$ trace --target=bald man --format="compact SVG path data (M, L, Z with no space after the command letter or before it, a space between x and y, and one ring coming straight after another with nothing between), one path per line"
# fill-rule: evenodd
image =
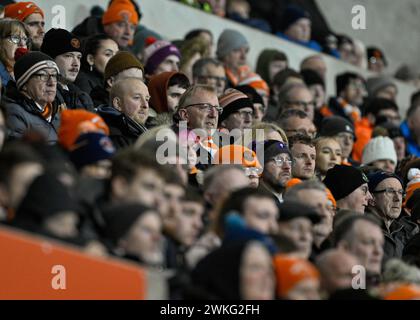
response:
M114 108L125 114L138 123L144 125L149 115L149 105L150 95L147 86L138 78L126 78L115 83L111 89L110 95L111 99L111 103Z
M122 148L134 143L141 134L146 131L145 123L149 115L149 105L150 95L147 87L140 78L126 78L117 82L111 87L110 98L110 105L103 105L98 108L98 113L105 121L110 128L110 137L117 148Z
M321 288L329 295L340 289L352 288L352 280L355 275L352 272L353 267L360 264L359 260L353 255L343 250L337 249L331 249L320 255L316 261L316 265L321 275Z

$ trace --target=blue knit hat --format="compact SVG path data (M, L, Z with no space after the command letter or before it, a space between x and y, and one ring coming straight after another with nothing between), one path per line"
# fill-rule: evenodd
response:
M87 165L93 164L99 161L109 159L113 156L116 150L112 142L108 136L102 133L96 132L88 132L79 136L70 152L70 158L72 162L73 162L77 169L79 169Z
M285 31L293 24L298 20L302 18L305 18L310 19L310 17L309 13L302 8L298 6L294 5L288 5L283 13L283 17L279 26L280 30L279 31L283 32Z
M398 180L401 184L403 187L403 183L400 177L393 173L390 173L382 171L379 171L368 175L369 183L368 182L369 190L370 192L374 191L378 185L380 183L384 180L390 178L394 178Z

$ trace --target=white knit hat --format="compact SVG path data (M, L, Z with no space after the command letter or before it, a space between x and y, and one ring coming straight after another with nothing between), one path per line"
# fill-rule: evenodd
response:
M368 144L364 147L362 157L362 164L366 164L366 165L370 164L375 161L380 160L392 160L396 165L397 161L397 156L394 145L393 141L388 137L379 136L370 140Z

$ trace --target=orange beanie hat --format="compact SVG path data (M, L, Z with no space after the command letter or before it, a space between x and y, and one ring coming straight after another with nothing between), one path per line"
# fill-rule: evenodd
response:
M139 18L134 6L129 0L113 0L105 12L102 18L102 24L105 25L126 20L130 22L135 25L137 25L139 21Z
M61 122L58 134L59 143L67 150L70 150L73 145L80 134L88 132L102 132L109 136L109 129L103 119L98 115L88 111L80 109L74 110L64 110L61 114Z
M399 286L392 291L387 294L384 298L386 300L420 300L420 287L413 285L405 284L400 286Z
M290 256L281 254L279 254L274 257L274 266L276 275L277 285L277 295L280 297L285 297L291 289L292 289L299 283L304 280L312 279L315 280L319 280L320 276L318 271L313 264L308 261L307 260Z
M19 20L23 22L29 15L36 13L40 14L44 19L44 14L43 12L35 3L31 2L19 2L17 3L10 4L6 6L5 7L5 17L7 17Z
M227 145L220 148L216 153L214 158L215 164L240 164L245 167L254 167L263 169L257 157L255 152L247 148L240 145Z
M288 181L286 184L286 189L290 188L303 182L302 181L302 180L298 178L293 178L289 180Z

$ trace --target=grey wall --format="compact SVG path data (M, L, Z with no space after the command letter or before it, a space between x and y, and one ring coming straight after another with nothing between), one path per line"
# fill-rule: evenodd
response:
M416 65L420 68L419 56L420 52L420 0L317 0L318 5L326 17L332 29L337 32L346 34L352 37L360 39L367 45L374 45L383 48L390 63L390 72L394 72L403 62L407 62ZM366 30L353 30L351 23L353 16L351 12L353 5L363 5L366 9Z
M249 53L249 64L254 68L259 53L266 48L274 48L284 51L288 55L291 67L298 69L302 59L315 53L315 52L306 48L281 39L272 35L258 31L236 23L169 0L142 0L138 1L144 16L140 23L158 32L163 36L170 40L182 38L190 30L196 28L207 28L212 31L216 39L225 28L233 28L243 33L248 39L251 44L251 49ZM88 1L84 0L53 0L37 0L38 4L45 10L47 29L51 27L52 11L53 6L62 5L66 8L66 28L70 30L87 16L90 8L95 4L105 7L109 0ZM355 71L367 77L372 76L368 72L356 68L332 57L323 55L328 67L327 80L327 90L330 95L335 95L335 74L347 71ZM399 91L398 101L402 115L405 115L405 111L409 105L409 98L416 88L396 81ZM351 12L351 5L346 6L347 0L319 0L334 3L335 7L344 10L347 6ZM387 0L368 0L371 1L392 2ZM336 5L340 1L340 6Z

